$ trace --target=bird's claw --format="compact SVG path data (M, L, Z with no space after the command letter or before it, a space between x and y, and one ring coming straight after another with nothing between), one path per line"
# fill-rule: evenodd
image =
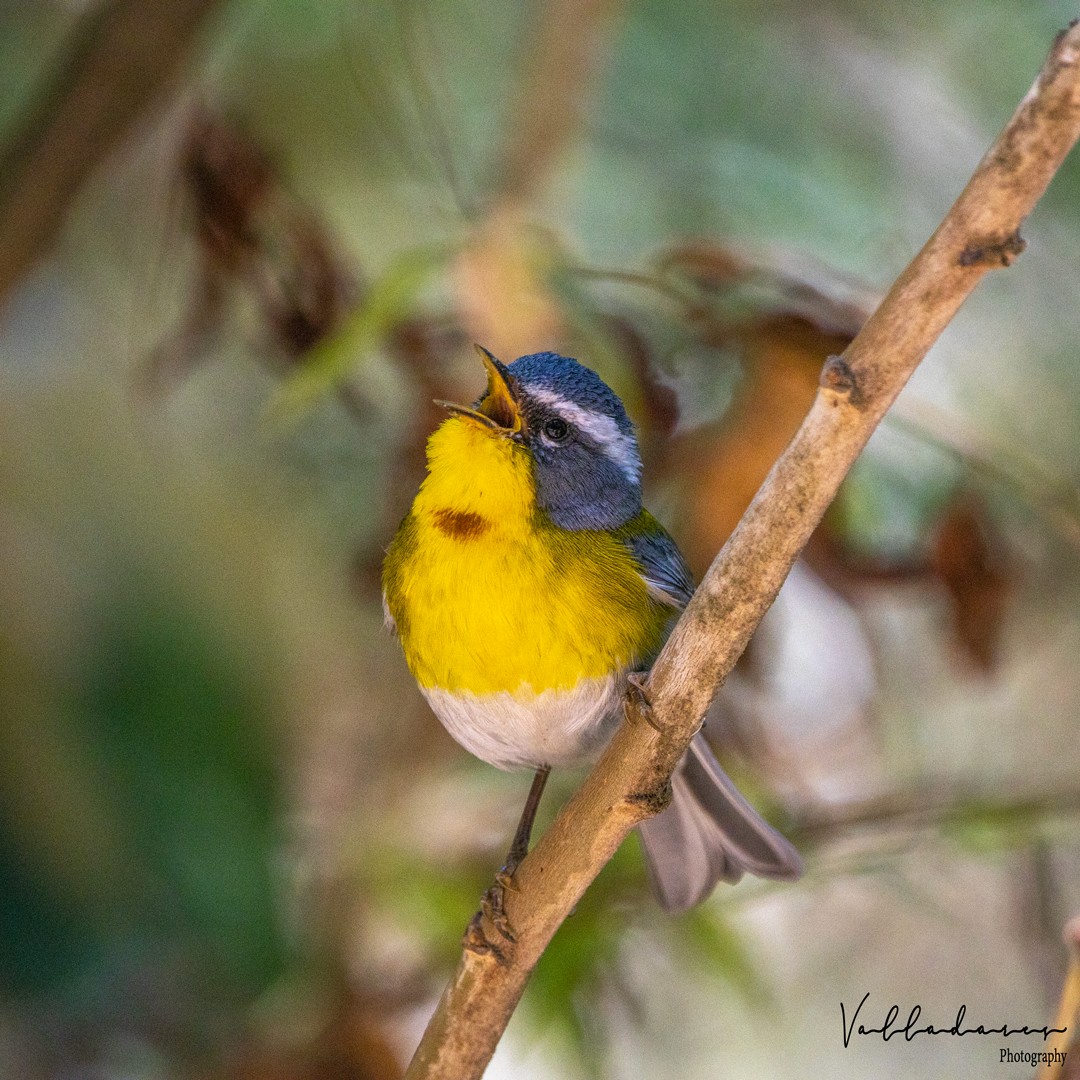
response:
M493 944L484 936L481 920L481 913L477 912L470 921L463 936L462 945L464 949L481 954L490 954L493 950Z
M482 923L483 911L478 911L470 921L463 936L462 947L466 950L482 955L491 955L500 963L505 963L506 957L497 944L489 939L484 932Z
M481 898L480 909L467 928L463 943L464 947L476 952L492 954L501 962L506 962L499 941L490 939L485 932L484 918L489 922L503 942L514 943L518 940L505 910L505 897L507 892L517 892L519 887L514 879L515 874L528 852L531 830L537 807L551 767L544 765L538 767L505 863L495 875L495 880Z
M662 729L653 716L651 695L646 683L648 672L630 672L626 677L629 693L634 697L638 712L653 729L659 733Z
M519 888L514 878L516 868L506 865L496 872L495 877L495 884L500 887L505 891L509 891L518 892Z
M515 888L511 883L511 877L502 870L496 875L496 882L486 890L481 900L481 913L487 917L497 932L507 941L511 943L516 942L516 935L513 930L505 910L505 893L508 886Z

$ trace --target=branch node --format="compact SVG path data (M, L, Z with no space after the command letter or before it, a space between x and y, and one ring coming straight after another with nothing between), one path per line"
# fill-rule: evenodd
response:
M961 267L984 266L997 266L1008 267L1025 249L1026 243L1017 230L1004 237L987 237L971 241L963 250L956 261Z
M855 408L862 408L865 403L865 398L854 371L843 357L834 355L828 358L822 370L819 382L821 387L830 391L840 398L845 399Z
M628 793L625 800L636 812L644 811L644 817L650 817L660 813L669 806L672 800L672 790L670 779L665 779L657 787Z

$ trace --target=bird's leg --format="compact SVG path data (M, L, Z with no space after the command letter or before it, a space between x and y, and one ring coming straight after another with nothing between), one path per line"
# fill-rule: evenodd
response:
M502 936L511 942L515 939L505 912L504 899L506 889L516 889L513 879L514 874L528 852L532 829L543 791L550 772L550 766L544 766L536 771L505 862L495 876L495 882L485 893L481 902L481 908Z
M532 829L543 791L550 772L550 766L542 766L535 774L505 862L495 876L495 882L485 892L481 900L481 909L470 923L465 935L464 944L475 951L489 951L490 947L483 935L480 925L481 915L486 915L503 938L512 943L516 938L506 916L504 901L506 889L516 889L513 879L514 874L528 852Z
M495 877L506 887L512 887L512 876L528 852L533 824L550 771L550 766L544 766L536 771L504 865Z

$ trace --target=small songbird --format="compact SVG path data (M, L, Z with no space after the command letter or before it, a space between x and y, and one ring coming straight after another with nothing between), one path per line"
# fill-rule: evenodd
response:
M389 548L382 573L387 624L399 634L405 658L428 703L452 736L471 753L500 769L535 769L536 777L500 882L505 885L527 850L533 817L549 768L584 763L597 755L618 723L628 675L648 667L695 586L674 540L642 506L641 465L634 429L620 399L593 371L570 358L549 352L525 356L507 366L478 348L487 371L487 390L472 408L440 401L451 414L428 439L426 478ZM745 872L768 878L795 878L802 864L793 846L761 818L728 778L699 732L672 777L673 799L668 808L639 826L653 891L665 910L684 911L704 899L720 879L735 883Z

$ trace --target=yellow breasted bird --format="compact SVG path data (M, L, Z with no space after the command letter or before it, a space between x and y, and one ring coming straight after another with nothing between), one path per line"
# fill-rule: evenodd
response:
M507 366L479 349L488 373L487 391L472 408L442 402L452 414L428 439L428 474L388 550L382 573L388 624L399 633L406 660L430 706L453 737L474 755L502 769L534 769L537 774L501 880L504 884L527 850L533 815L550 767L582 763L597 755L618 722L628 673L648 667L695 586L674 540L642 506L639 456L634 429L619 398L593 371L567 357L548 352L522 357ZM796 878L802 869L798 853L744 800L699 733L674 773L672 805L639 827L654 892L665 910L684 911L705 898L719 880L736 881L746 872L770 878Z

